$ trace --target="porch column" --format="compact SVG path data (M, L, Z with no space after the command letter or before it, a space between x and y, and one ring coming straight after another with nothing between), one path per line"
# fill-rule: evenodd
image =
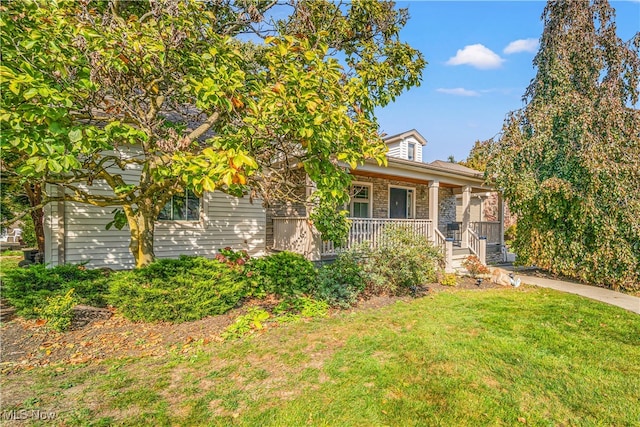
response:
M435 232L438 228L438 224L439 218L438 219L439 203L439 181L431 181L429 185L429 199L428 214L429 218L432 222L433 231L431 237L432 241L436 241L435 236Z
M500 235L499 237L500 241L500 250L502 250L505 244L504 239L504 233L505 229L504 224L504 202L503 197L501 192L498 192L497 195L498 199L498 203L497 207L498 211L499 231Z
M471 190L471 186L464 186L462 189L462 215L461 244L461 248L468 248L468 231L470 224L470 212Z

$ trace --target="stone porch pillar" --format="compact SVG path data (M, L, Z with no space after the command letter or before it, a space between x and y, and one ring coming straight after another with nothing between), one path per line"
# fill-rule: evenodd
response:
M439 181L434 181L429 182L428 207L428 218L432 221L433 231L431 238L435 242L435 232L438 228L438 224L439 218L438 219L439 205Z
M471 186L464 186L462 189L462 214L461 237L461 248L468 248L468 232L470 224L470 218Z

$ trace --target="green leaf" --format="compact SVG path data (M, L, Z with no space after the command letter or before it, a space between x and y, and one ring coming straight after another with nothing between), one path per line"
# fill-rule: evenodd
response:
M34 88L30 88L23 93L23 96L25 100L28 100L38 95L38 89Z
M78 129L73 129L75 130L71 130L68 134L69 139L71 143L76 143L82 140L82 131Z

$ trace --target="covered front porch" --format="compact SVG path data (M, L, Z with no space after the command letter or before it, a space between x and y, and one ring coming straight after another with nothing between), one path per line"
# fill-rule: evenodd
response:
M377 247L384 228L391 226L400 226L410 229L412 233L423 235L444 251L450 270L453 253L460 254L464 253L478 256L484 263L497 251L499 256L504 236L502 199L490 188L486 186L481 173L459 165L442 162L428 164L400 159L389 158L387 167L371 162L352 170L353 179L350 191L350 205L344 207L349 210L351 226L346 243L340 249L332 242L324 242L309 220L306 209L297 209L272 215L267 220L271 222L272 236L267 238L272 249L280 251L285 250L302 254L313 261L335 256L340 250L349 249L366 242L372 248Z
M453 255L457 247L461 249L468 249L468 253L476 255L486 265L487 255L491 247L500 245L500 222L470 222L461 226L467 228L463 234L466 240L457 240L453 237L448 237L436 228L432 220L426 219L357 218L349 218L351 225L345 244L339 247L332 242L322 240L320 235L313 226L308 217L273 217L274 240L273 249L280 251L288 251L301 254L311 260L316 261L334 257L341 251L355 248L360 245L365 244L372 248L376 248L382 240L383 232L386 227L402 227L409 230L415 234L424 236L435 245L442 248L445 258L445 263L451 270L454 266Z

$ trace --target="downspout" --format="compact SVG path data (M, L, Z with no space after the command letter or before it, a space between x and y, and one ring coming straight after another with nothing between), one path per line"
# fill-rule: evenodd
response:
M63 199L57 202L58 230L57 242L58 260L58 265L62 265L66 264L65 253L66 255L66 204L63 196ZM64 195L64 190L59 186L57 190L59 195Z

